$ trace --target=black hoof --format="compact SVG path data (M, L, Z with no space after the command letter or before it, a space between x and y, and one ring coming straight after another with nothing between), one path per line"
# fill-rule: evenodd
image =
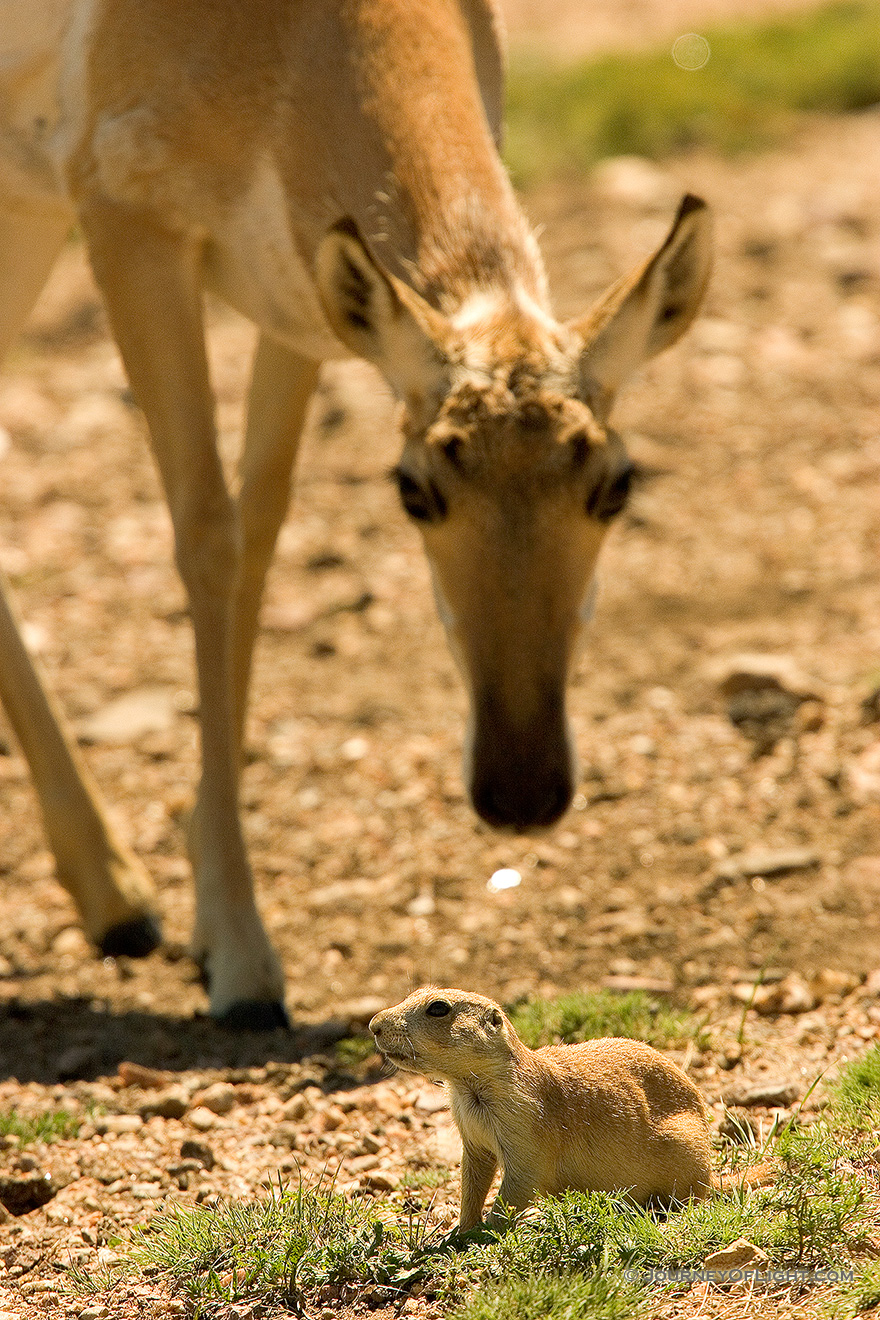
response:
M289 1029L290 1023L283 1004L277 1001L244 1001L233 1005L215 1019L219 1025L229 1030L240 1031L270 1031L280 1028Z
M100 952L106 957L125 956L135 958L147 957L161 944L161 932L158 920L150 915L121 923L109 929L99 943Z

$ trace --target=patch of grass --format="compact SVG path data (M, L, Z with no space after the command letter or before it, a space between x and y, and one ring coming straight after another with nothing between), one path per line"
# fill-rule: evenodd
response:
M336 1059L341 1066L352 1067L362 1063L376 1053L376 1045L372 1037L358 1037L345 1038L336 1042L334 1048Z
M851 1284L844 1288L828 1309L829 1316L851 1318L880 1306L880 1262L874 1260L855 1271L855 1277Z
M385 1224L371 1204L349 1200L327 1188L291 1190L280 1186L266 1200L175 1208L136 1232L124 1268L129 1272L140 1269L165 1278L188 1303L197 1318L220 1303L246 1302L284 1306L298 1313L323 1290L330 1289L341 1296L370 1292L390 1301L426 1275L430 1244L425 1215Z
M587 1277L583 1275L551 1275L547 1274L495 1284L477 1293L452 1314L451 1320L593 1320L622 1320L636 1313L640 1302L635 1290L623 1284L619 1277L602 1274Z
M832 1101L831 1116L837 1122L858 1131L866 1131L880 1125L880 1047L876 1043L861 1057L852 1061L843 1067L837 1080L829 1088Z
M576 993L549 1000L533 1000L514 1008L510 1015L515 1029L526 1044L533 1048L556 1043L576 1043L605 1036L619 1036L643 1040L659 1049L692 1040L701 1045L705 1043L705 1026L689 1013L673 1009L656 998L643 992L618 993L601 989L594 994Z
M533 1320L601 1316L617 1320L635 1313L648 1290L647 1270L697 1268L708 1253L744 1235L766 1251L774 1265L840 1265L863 1243L871 1225L863 1184L827 1132L789 1137L776 1185L688 1204L663 1218L616 1195L571 1193L539 1202L532 1213L508 1232L485 1228L463 1238L441 1234L424 1210L405 1218L360 1200L350 1201L328 1189L276 1189L266 1200L175 1208L136 1232L116 1282L139 1270L163 1278L197 1318L231 1303L282 1307L300 1313L324 1298L386 1304L405 1297L414 1285L449 1308L459 1307L455 1320ZM858 1297L868 1299L874 1278L865 1274ZM86 1291L91 1284L72 1271L72 1285Z
M427 1208L404 1213L385 1204L343 1197L326 1184L313 1189L276 1187L264 1201L220 1203L172 1209L135 1233L108 1288L140 1270L165 1281L197 1320L233 1303L304 1313L328 1301L385 1305L400 1301L414 1289L438 1301L455 1320L622 1319L636 1313L660 1286L673 1291L688 1288L688 1282L653 1283L649 1271L698 1269L708 1254L744 1236L766 1252L774 1268L848 1267L863 1251L876 1223L877 1193L868 1153L874 1137L859 1137L850 1126L835 1127L834 1105L809 1127L788 1124L768 1152L777 1166L773 1184L690 1202L663 1216L635 1205L622 1195L571 1193L541 1201L508 1232L486 1227L463 1236L442 1233ZM838 1313L849 1320L880 1296L880 1271L874 1262L832 1295ZM88 1291L94 1284L73 1270L69 1276L74 1287ZM844 1071L843 1079L864 1073L862 1060Z
M520 54L513 59L509 83L507 159L516 178L526 182L564 170L584 170L602 156L633 153L655 157L693 147L712 147L727 151L764 146L789 130L802 112L849 112L880 102L880 27L875 0L837 0L813 10L767 22L742 23L703 30L711 52L708 62L699 70L682 69L672 58L671 48L613 54L565 68Z
M20 1145L32 1144L76 1137L79 1131L80 1123L79 1119L63 1110L54 1110L28 1117L17 1114L13 1111L0 1112L0 1136L11 1136L17 1138Z
M446 1186L452 1177L452 1172L446 1165L436 1165L422 1169L411 1169L406 1171L400 1180L399 1185L400 1189L433 1189Z

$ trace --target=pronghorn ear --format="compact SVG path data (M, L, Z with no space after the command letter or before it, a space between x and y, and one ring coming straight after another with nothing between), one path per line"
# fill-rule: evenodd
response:
M585 390L606 412L617 390L643 361L675 343L694 319L707 286L711 265L711 217L706 203L691 194L682 200L670 233L661 247L647 262L613 286L587 317L569 326L584 339L581 364Z
M315 264L316 284L322 307L333 332L346 347L377 366L399 397L412 401L422 399L439 390L445 376L446 350L451 328L445 317L402 281L382 270L369 252L354 221L346 217L331 228L319 244Z

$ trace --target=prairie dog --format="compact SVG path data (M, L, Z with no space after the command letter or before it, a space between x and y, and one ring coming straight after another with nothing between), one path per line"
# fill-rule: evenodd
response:
M489 999L457 989L426 987L416 991L401 1003L374 1016L369 1025L381 1053L400 1069L444 1080L450 1087L453 1115L463 1143L460 1230L480 1224L484 1203L499 1163L504 1171L497 1202L517 1214L539 1197L571 1190L625 1191L640 1203L705 1198L713 1191L707 1114L697 1086L673 1063L647 1044L623 1038L605 1038L574 1045L558 1045L532 1050L522 1042L502 1009Z

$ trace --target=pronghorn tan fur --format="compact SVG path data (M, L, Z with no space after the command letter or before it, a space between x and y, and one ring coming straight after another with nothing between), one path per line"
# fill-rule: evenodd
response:
M449 1084L454 1118L463 1140L460 1226L464 1231L480 1223L484 1203L499 1164L503 1170L495 1219L521 1212L538 1197L568 1190L623 1192L640 1203L681 1201L708 1196L719 1184L712 1179L708 1118L698 1087L671 1061L645 1043L616 1037L532 1050L523 1044L503 1010L491 1000L465 991L428 986L371 1019L370 1028L382 1053L401 1069L443 1079Z
M523 828L550 823L566 809L575 783L563 695L606 525L625 499L629 466L608 421L616 389L641 361L675 341L695 315L709 271L709 222L702 202L686 198L664 246L582 319L563 325L552 317L540 255L496 153L503 85L498 16L487 0L0 0L0 352L15 338L74 220L81 226L135 395L145 414L174 525L177 563L190 598L200 694L203 771L189 840L198 889L194 951L208 971L212 1013L235 1023L283 1021L283 974L258 916L238 810L239 753L263 582L285 512L303 415L322 359L354 353L375 362L398 395L404 447L398 474L403 504L423 530L441 614L471 697L466 773L474 806L489 822ZM148 951L156 939L154 890L145 870L118 838L24 649L4 594L0 603L0 694L29 760L61 878L77 902L90 937L107 950ZM227 491L218 457L201 306L202 287L212 288L260 327L237 494Z

